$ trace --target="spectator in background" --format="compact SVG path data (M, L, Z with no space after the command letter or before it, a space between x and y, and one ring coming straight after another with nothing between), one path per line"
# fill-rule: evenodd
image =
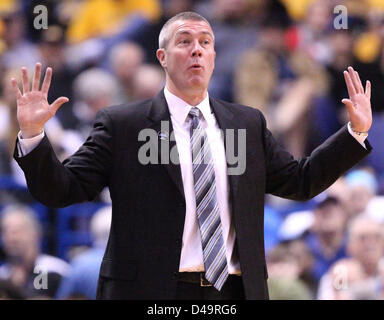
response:
M161 10L159 0L121 0L117 1L113 0L87 0L85 1L63 1L59 4L57 4L59 20L67 20L67 31L66 35L69 43L69 54L70 64L76 69L82 70L93 67L98 67L107 68L110 48L121 42L131 40L139 36L144 28L159 17Z
M313 129L311 132L313 144L321 143L330 135L340 129L345 122L348 116L344 106L341 101L347 93L344 83L344 79L342 73L343 70L350 65L354 66L356 63L353 53L353 33L350 25L348 30L334 30L327 35L327 45L330 55L325 65L329 87L326 97L317 104L314 113Z
M55 75L52 79L51 84L51 90L48 97L49 100L53 100L54 97L61 96L73 97L73 89L72 85L75 78L75 73L67 61L66 52L67 45L63 28L58 25L52 25L47 29L42 32L38 46L40 54L42 58L42 63L44 67L52 67L55 71ZM74 129L76 126L76 119L73 113L73 103L71 99L65 108L59 110L56 115L63 129Z
M154 20L158 18L160 14L160 6L158 0L122 0L118 1L112 0L86 0L81 2L75 13L72 16L68 28L68 38L71 43L74 43L83 41L93 37L110 36L116 34L129 23L130 18L135 14L139 14L149 20Z
M210 82L209 91L211 95L217 98L229 101L234 101L233 90L233 78L236 66L235 60L243 51L251 47L256 41L256 29L255 25L251 25L246 19L248 11L247 1L243 0L213 0L208 4L210 5L209 14L206 15L215 33L215 49L216 53L215 68Z
M33 42L38 44L41 38L41 34L46 32L47 29L41 28L39 29L32 27L36 22L36 18L38 15L34 10L38 5L43 5L47 8L48 14L48 29L55 25L59 25L62 27L66 27L68 20L65 15L66 11L61 8L65 7L65 3L69 4L72 3L74 8L69 12L71 16L76 10L75 3L79 3L82 1L72 0L67 1L47 0L42 1L40 0L4 0L7 1L12 1L20 3L22 8L23 13L25 20L25 25L28 26L25 31L27 38ZM68 7L71 5L67 5Z
M319 203L313 212L314 216L314 220L310 231L304 238L313 256L314 261L312 272L317 282L326 273L331 265L338 260L347 256L345 245L345 230L347 219L347 212L339 200L335 197L327 196L324 200Z
M348 193L348 200L346 203L348 207L349 215L350 217L354 217L358 215L365 212L370 201L375 197L377 192L378 186L376 179L373 173L369 171L359 169L361 170L354 170L348 173L345 178L349 190Z
M290 243L285 244L280 244L271 249L267 256L267 262L269 277L268 282L270 298L272 300L288 299L299 300L305 300L312 299L310 288L307 285L300 277L303 270L303 263L291 251ZM309 254L309 260L311 259Z
M155 65L143 64L136 71L133 77L133 94L134 100L142 100L154 97L164 87L165 83L165 74L163 70L159 67Z
M107 72L98 68L92 68L84 71L76 77L73 85L75 98L74 107L74 114L77 118L78 122L76 129L80 136L80 140L84 139L89 135L97 112L104 107L125 102L118 99L118 84L115 78ZM76 139L76 145L79 140ZM81 145L77 145L78 148Z
M112 210L110 206L99 209L93 216L90 225L90 229L94 240L93 247L75 256L71 262L72 270L68 275L62 279L59 289L56 296L57 299L95 299L96 295L97 285L101 262L102 261L106 245L108 240L112 214Z
M303 239L297 239L292 241L288 242L289 253L295 258L299 267L299 278L307 287L311 294L312 298L315 298L317 289L318 283L317 279L313 276L314 257L312 253L307 245Z
M110 65L111 70L118 82L119 86L119 91L117 100L121 103L126 102L132 101L134 98L134 76L135 74L143 63L144 59L144 52L140 46L132 42L124 42L117 45L111 49L109 57Z
M40 56L36 45L32 43L25 38L25 31L26 29L24 17L18 5L18 1L13 4L7 11L0 12L0 17L4 25L4 29L2 33L2 37L5 44L5 51L0 58L2 64L8 68L18 68L23 66L30 67L40 60Z
M284 220L279 229L279 235L280 241L288 241L303 237L310 229L313 224L314 218L313 209L317 206L329 196L337 198L343 207L347 208L347 204L349 200L349 190L344 177L340 177L336 182L329 187L324 193L320 194L310 201L304 202L281 203L277 208L285 207L287 211L287 215ZM270 201L274 201L278 197L273 197Z
M367 11L365 22L366 26L361 33L355 35L354 49L353 51L356 57L356 61L355 66L361 70L361 79L372 79L376 84L377 89L372 91L373 118L375 124L370 131L370 138L372 142L377 144L378 148L366 159L365 163L374 169L379 183L379 192L384 193L384 146L382 142L382 138L384 133L384 90L379 89L384 87L384 55L383 36L384 14L382 1L367 0L364 7L364 3L359 4Z
M7 207L3 210L1 220L1 235L4 249L6 256L6 260L4 264L0 266L0 279L8 280L22 291L26 298L34 298L39 296L50 297L54 297L62 276L66 275L70 270L70 266L64 261L55 257L41 253L40 248L40 242L42 235L41 227L33 212L27 207L17 205ZM43 289L36 288L35 282L43 286ZM42 277L41 281L36 277ZM46 287L44 288L46 282Z
M380 195L377 195L370 200L367 205L364 212L367 216L369 216L378 222L384 225L384 196Z
M379 262L384 254L384 230L383 225L370 217L363 214L355 217L351 220L348 226L347 251L349 256L358 261L362 265L364 273L365 279L376 279L379 275Z
M373 113L373 117L375 125L371 127L370 136L370 140L374 143L378 145L378 148L367 158L365 163L374 169L378 177L380 190L383 194L384 188L384 145L382 142L382 138L384 134L384 90L380 89L384 87L384 46L382 40L384 19L382 16L380 26L380 43L376 45L379 46L378 54L373 56L375 58L370 61L359 61L355 64L357 68L361 69L362 73L361 79L371 79L376 82L375 86L377 89L372 91L372 103L375 107L372 109Z
M20 76L16 70L9 69L5 72L0 87L2 90L0 97L0 174L5 174L9 175L12 174L11 160L12 154L12 147L18 131L18 127L17 123L13 120L16 115L16 105L12 98L12 87L8 83L7 79L10 77L15 77L21 80Z
M376 286L375 282L365 281L364 271L361 265L357 260L349 258L345 258L339 260L333 264L328 272L321 278L317 298L319 300L341 300L376 299Z
M369 10L366 14L365 24L365 28L362 29L360 34L356 34L355 39L356 37L354 48L354 54L359 62L369 64L376 60L380 54L381 49L382 45L382 27L384 15L384 12L376 9L370 8L359 1L364 9ZM349 15L350 13L349 9L348 11Z
M289 44L291 49L299 49L306 53L311 59L322 65L328 62L331 56L331 53L329 45L327 41L327 36L333 21L332 10L333 7L329 1L325 0L316 0L308 5L304 20L300 22L288 31Z
M8 280L0 280L0 300L24 300L25 298L19 289L15 286Z
M282 220L280 213L268 205L267 204L264 208L264 233L265 251L267 252L279 243L279 234L278 234L280 226L281 226Z
M236 99L239 103L261 109L266 117L271 131L276 135L289 151L297 157L303 156L306 145L307 131L309 120L309 111L315 103L315 98L324 94L327 85L325 74L321 66L317 64L301 51L289 51L284 41L286 23L277 17L271 15L264 18L259 37L260 45L246 51L238 59L239 63L235 75L235 93Z

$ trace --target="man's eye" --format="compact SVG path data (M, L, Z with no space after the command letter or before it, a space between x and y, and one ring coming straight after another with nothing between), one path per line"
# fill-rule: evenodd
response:
M184 39L180 41L180 43L185 44L189 43L189 40L185 39Z

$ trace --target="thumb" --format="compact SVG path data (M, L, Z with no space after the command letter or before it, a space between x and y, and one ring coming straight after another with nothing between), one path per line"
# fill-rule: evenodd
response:
M349 113L353 113L354 111L354 106L351 100L349 99L342 99L342 101L341 101L347 108Z
M53 110L55 114L59 108L65 103L69 101L70 100L66 97L60 97L56 99L50 106Z

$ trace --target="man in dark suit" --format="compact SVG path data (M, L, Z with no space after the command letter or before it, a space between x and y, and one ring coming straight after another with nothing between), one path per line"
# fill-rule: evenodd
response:
M214 68L214 35L208 21L194 13L182 13L170 19L160 32L157 56L166 73L166 87L153 99L130 104L106 108L99 112L89 137L77 152L62 163L58 161L43 130L45 123L68 98L62 97L49 105L46 99L52 72L48 67L40 90L41 65L37 63L31 91L28 82L27 70L23 67L23 93L19 90L16 80L12 80L18 104L18 118L20 129L14 156L25 174L30 192L41 202L50 207L63 207L80 201L92 201L105 186L110 188L113 210L110 237L101 267L98 288L98 299L268 299L267 276L264 248L263 223L264 197L267 192L294 200L307 200L323 191L341 175L369 153L371 147L365 138L372 122L370 100L370 82L363 88L358 75L351 67L345 76L350 98L344 100L350 116L350 123L326 141L307 158L296 160L276 143L266 125L263 115L256 109L229 103L209 97L207 87ZM244 164L244 170L236 171L236 166L229 158L231 148ZM220 136L220 129L233 134Z

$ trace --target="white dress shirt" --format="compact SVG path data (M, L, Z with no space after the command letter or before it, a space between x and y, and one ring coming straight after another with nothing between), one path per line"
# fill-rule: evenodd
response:
M192 165L192 158L190 146L190 123L191 119L188 116L191 106L181 99L174 95L165 87L164 92L170 113L173 128L178 151L186 204L186 210L181 253L181 258L179 268L179 272L195 272L204 271L203 256L200 233L196 213L196 205ZM223 238L226 249L226 255L228 266L228 270L230 274L241 274L240 264L237 256L233 254L236 234L231 219L231 213L229 199L229 187L227 174L227 167L224 144L218 124L209 104L209 96L207 92L207 95L203 101L196 106L201 112L200 119L202 126L205 128L210 147L214 164L217 192L217 199L220 211ZM19 144L18 143L19 156L24 156L34 149L44 137L44 131L36 137L27 139L23 139L20 132L18 136ZM348 132L364 147L366 137L355 134L348 124Z
M188 115L192 107L184 101L171 93L165 87L164 92L169 109L180 161L180 165L186 203L186 210L181 257L179 272L198 271L204 271L203 254L200 234L196 211L196 204L192 165L192 157L190 143L190 131L191 119ZM226 250L226 255L228 266L228 270L230 274L240 274L240 266L237 257L232 257L235 239L235 231L231 219L231 214L229 200L229 192L226 161L224 144L218 124L209 104L209 97L208 93L204 100L196 106L200 111L200 122L206 131L212 155L216 180L217 200L220 211L223 238Z

